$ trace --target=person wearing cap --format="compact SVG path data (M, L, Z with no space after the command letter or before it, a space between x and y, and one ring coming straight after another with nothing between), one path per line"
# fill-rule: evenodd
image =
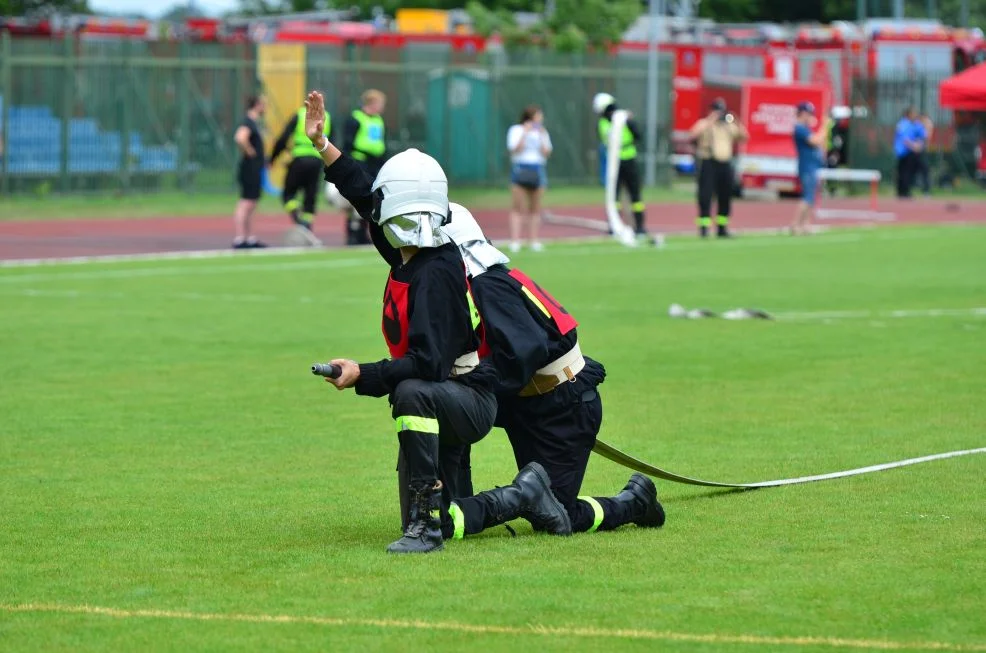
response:
M461 255L440 228L450 220L447 177L436 160L414 148L400 153L385 162L373 180L359 162L336 149L324 135L324 97L313 90L306 99L306 132L325 164L325 181L332 183L369 225L371 240L390 268L383 301L382 331L391 357L377 362L357 363L348 359L331 360L342 372L329 382L340 390L354 388L358 395L389 398L399 444L399 477L404 535L386 549L392 553L429 553L443 548L443 521L449 523L448 503L455 497L472 494L472 487L460 487L462 456L491 430L496 410L494 368L479 365L478 317L472 307ZM527 466L502 493L513 514L548 523L552 533L567 534L571 528L566 514L551 494L547 476L539 466Z
M791 229L792 235L803 235L807 233L809 219L814 210L818 184L818 171L823 165L823 151L827 138L828 125L826 120L819 127L814 105L810 102L802 102L796 106L796 121L793 135L797 156L799 181L802 189L802 198L798 205Z
M734 175L732 162L736 145L749 138L746 129L728 110L724 99L718 98L711 104L709 114L695 123L689 133L696 143L695 155L698 172L697 197L699 214L697 224L700 237L707 237L712 224L711 209L713 196L717 202L717 237L728 238Z
M620 136L619 168L617 180L617 195L620 188L624 188L630 197L634 223L634 229L637 236L646 236L645 221L645 205L642 199L640 174L637 159L638 145L642 140L642 133L630 113ZM600 141L604 147L608 147L613 113L619 108L614 97L607 93L598 93L593 100L593 110L599 116L597 126Z
M549 476L553 494L564 507L570 520L572 532L608 531L630 523L643 527L661 527L666 519L653 481L640 473L633 474L622 491L611 497L579 496L586 469L602 421L603 405L597 387L606 379L602 364L581 354L576 320L550 293L519 269L508 267L509 258L490 243L471 213L463 206L451 204L451 222L441 228L459 248L469 276L471 291L480 315L482 365L490 364L496 369L498 413L495 424L507 432L519 470L532 463L540 464ZM496 494L482 493L453 502L455 538L476 533L503 522L504 509ZM531 520L535 530L544 530L545 524Z

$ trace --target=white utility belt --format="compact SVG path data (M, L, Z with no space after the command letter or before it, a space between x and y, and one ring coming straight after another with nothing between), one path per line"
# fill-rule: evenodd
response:
M562 383L574 381L576 377L584 368L586 364L578 342L574 347L562 356L535 372L534 376L520 392L520 396L525 397L549 393Z
M453 367L450 376L455 377L463 375L468 373L475 369L480 363L479 353L474 351L463 355L457 358L453 363Z

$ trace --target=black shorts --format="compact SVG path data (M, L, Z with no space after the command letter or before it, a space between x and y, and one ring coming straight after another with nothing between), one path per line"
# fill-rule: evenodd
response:
M256 201L260 199L262 191L262 182L263 166L247 166L241 165L238 174L238 182L241 190L240 194L240 198L244 200Z

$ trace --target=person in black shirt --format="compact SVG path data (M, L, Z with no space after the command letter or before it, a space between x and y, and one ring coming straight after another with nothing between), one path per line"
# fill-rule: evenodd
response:
M630 522L642 527L661 527L666 517L652 480L639 473L633 474L622 492L611 498L578 496L589 458L602 421L602 402L596 387L606 378L603 365L581 354L575 320L550 294L519 270L507 268L508 258L488 241L468 209L452 203L452 220L443 230L458 246L470 277L470 285L481 319L483 365L491 364L496 368L498 413L495 424L506 430L519 468L534 462L540 463L549 475L553 492L569 514L573 532L609 531ZM456 502L452 512L455 524L454 538L476 533L502 522L497 497L485 492ZM535 529L544 528L537 520L531 520Z
M447 177L436 160L414 149L399 153L384 165L373 181L358 162L338 151L324 136L324 98L314 91L306 99L306 132L325 162L325 176L368 222L373 243L391 269L384 295L382 329L391 358L361 365L343 358L331 361L342 369L337 379L327 379L339 389L354 388L357 394L378 397L389 396L400 448L399 468L406 473L408 495L404 536L387 548L392 553L429 552L443 548L442 520L451 521L445 506L460 491L457 455L490 432L497 407L493 392L495 370L479 366L478 343L462 260L457 249L440 230L449 217ZM528 514L547 521L561 521L570 531L567 516L552 495L544 470L533 467L502 492L511 495L516 515Z
M254 96L247 99L246 115L234 134L234 141L241 153L237 177L241 191L234 215L235 233L233 247L237 249L266 247L252 235L251 220L261 193L262 180L265 164L263 138L258 124L265 110L266 105L263 96Z

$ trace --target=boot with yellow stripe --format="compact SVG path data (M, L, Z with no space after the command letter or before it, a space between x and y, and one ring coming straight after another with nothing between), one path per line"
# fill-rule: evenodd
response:
M530 522L535 530L555 535L566 536L572 533L571 520L565 508L552 493L550 479L547 473L540 464L533 462L522 468L510 485L482 492L472 497L455 500L449 510L454 528L451 538L459 539L466 535L471 535L518 518L523 518Z

